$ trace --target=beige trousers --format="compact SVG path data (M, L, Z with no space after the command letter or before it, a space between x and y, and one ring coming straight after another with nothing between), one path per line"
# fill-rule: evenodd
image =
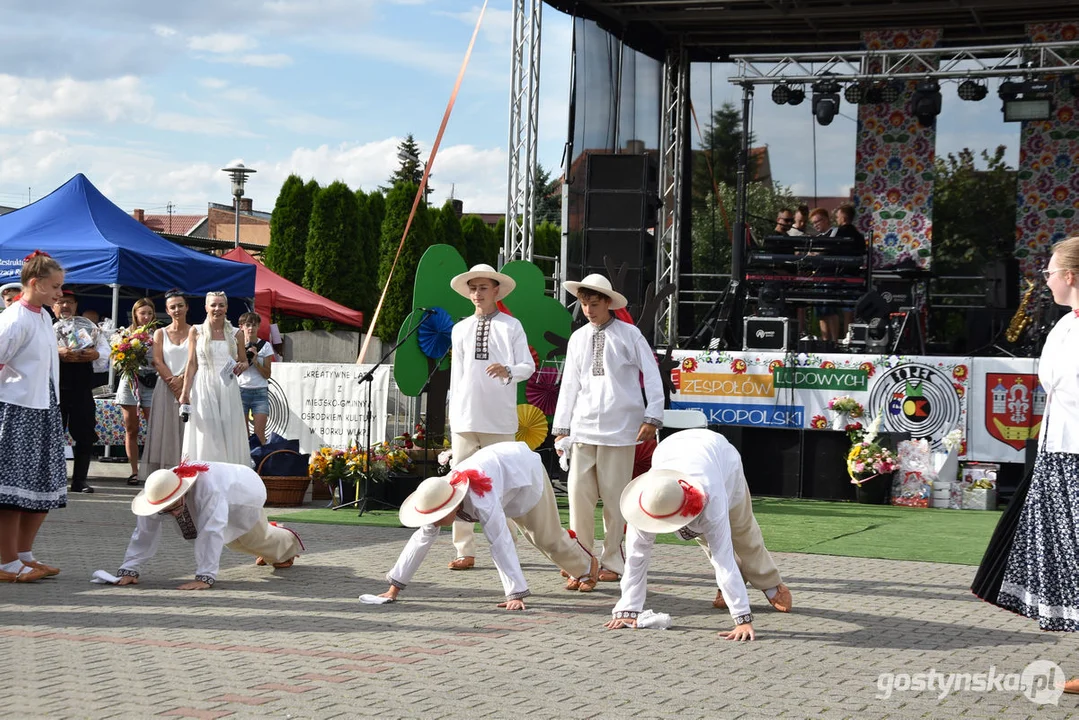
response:
M302 548L298 537L292 532L287 529L270 525L264 509L261 514L261 520L254 528L227 544L227 547L236 552L262 557L267 563L277 563L284 562L300 554Z
M468 432L466 433L451 433L451 446L454 464L463 461L480 449L502 442L512 442L516 439L514 434L475 433ZM463 521L455 521L452 528L452 540L457 557L474 557L476 553L474 524ZM512 520L507 518L507 525L511 535L516 541L517 529Z
M578 541L589 551L593 550L595 537L595 511L598 500L603 499L604 542L600 560L602 567L621 575L624 570L624 557L623 542L625 531L625 520L621 512L619 503L621 494L632 478L635 446L599 446L574 442L571 452L568 485L570 527L577 536Z
M781 581L780 573L771 555L765 546L761 532L752 510L752 500L744 475L741 480L744 486L744 500L736 506L730 508L728 512L732 543L736 562L744 580L757 589L763 591L777 586ZM695 538L711 560L711 551L704 537Z
M592 555L562 527L553 490L545 469L543 473L544 483L543 495L537 503L528 513L514 519L528 541L560 568L573 577L580 577L589 574Z

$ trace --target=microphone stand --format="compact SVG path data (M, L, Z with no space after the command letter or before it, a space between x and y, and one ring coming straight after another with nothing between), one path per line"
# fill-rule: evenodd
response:
M366 383L366 405L364 435L364 453L365 457L363 478L358 482L357 496L354 501L333 506L332 511L355 506L358 507L358 514L362 516L367 509L368 504L378 504L389 509L394 506L369 498L371 451L370 441L372 417L372 393L373 377L376 370L383 366L389 357L411 337L416 334L424 319L435 312L433 308L425 308L418 322L402 337L365 373L356 381L361 384Z

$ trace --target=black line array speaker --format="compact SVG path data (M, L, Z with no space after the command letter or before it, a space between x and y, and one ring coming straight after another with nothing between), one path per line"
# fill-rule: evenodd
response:
M657 179L655 158L647 153L625 154L586 153L586 163L583 229L579 254L571 248L569 274L583 276L592 273L610 274L606 267L609 262L616 270L624 264L627 270L624 281L616 289L628 297L631 315L638 318L647 285L654 281L656 248L654 234L657 218Z

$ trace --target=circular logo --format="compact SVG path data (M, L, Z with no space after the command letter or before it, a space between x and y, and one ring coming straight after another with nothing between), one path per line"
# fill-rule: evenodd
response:
M289 406L283 390L280 385L271 377L268 381L268 391L269 413L266 430L284 436L290 414Z
M1062 668L1052 661L1042 660L1036 660L1027 665L1021 673L1021 687L1025 697L1032 702L1039 705L1048 704L1057 704L1062 693L1065 677Z
M912 363L898 366L882 374L872 389L867 410L870 418L881 414L883 429L892 432L908 433L917 438L930 438L934 445L938 445L945 434L960 424L962 409L962 402L953 385L950 375L933 367Z

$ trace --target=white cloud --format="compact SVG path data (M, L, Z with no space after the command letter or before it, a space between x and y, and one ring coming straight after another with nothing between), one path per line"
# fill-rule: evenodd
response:
M242 55L234 60L240 64L257 67L272 68L278 68L287 66L292 64L293 60L289 55L280 53L274 54L250 54Z
M177 34L177 30L171 27L158 24L152 25L152 32L159 37L166 38L174 36Z
M199 80L199 85L212 90L220 90L228 87L228 81L220 78L207 77Z
M173 132L230 137L254 138L259 136L247 130L246 124L237 122L229 118L222 117L189 115L178 113L164 112L154 117L152 125L158 129Z
M258 46L258 42L253 38L247 35L241 34L216 33L209 35L191 37L188 41L188 47L193 50L222 54L236 53L253 49Z
M38 127L43 123L70 122L146 122L151 115L154 102L152 96L146 93L139 78L130 76L98 81L80 81L69 78L47 80L0 75L0 124L9 128Z

